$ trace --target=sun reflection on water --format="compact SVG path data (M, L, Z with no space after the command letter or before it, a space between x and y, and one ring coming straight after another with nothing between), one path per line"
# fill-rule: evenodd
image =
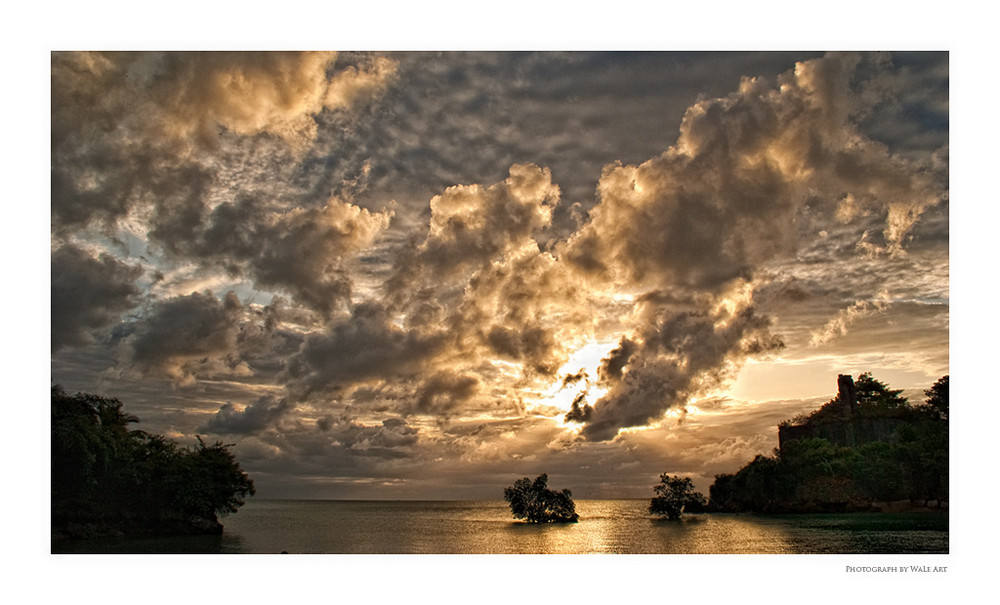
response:
M443 501L437 502L381 501L252 500L237 514L224 518L225 532L210 543L198 540L165 542L134 540L83 541L85 545L63 544L60 548L85 548L87 552L326 553L364 554L423 553L460 554L787 554L810 553L948 553L948 518L936 514L756 515L722 514L688 514L678 521L659 520L647 512L648 500L577 500L578 524L531 524L514 520L504 501Z

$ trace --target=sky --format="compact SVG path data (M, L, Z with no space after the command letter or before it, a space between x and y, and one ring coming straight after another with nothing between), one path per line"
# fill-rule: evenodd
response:
M580 498L649 497L660 472L691 477L699 489L777 446L777 424L831 400L838 374L872 373L916 402L949 368L949 61L948 52L851 53L795 52L56 52L51 55L51 384L117 398L142 421L136 427L192 445L197 437L228 443L264 498L497 499L513 480L548 472L550 485Z

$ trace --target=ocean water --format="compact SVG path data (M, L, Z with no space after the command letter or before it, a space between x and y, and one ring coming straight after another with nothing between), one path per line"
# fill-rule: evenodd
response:
M221 536L144 539L106 539L58 542L51 545L54 554L91 553L150 554L321 554L347 553L354 554L768 554L949 553L948 514L928 513L896 514L873 513L784 515L718 514L686 514L681 521L661 520L647 513L648 500L576 500L580 523L535 525L514 520L505 501L348 501L251 499L238 513L222 518L225 530Z

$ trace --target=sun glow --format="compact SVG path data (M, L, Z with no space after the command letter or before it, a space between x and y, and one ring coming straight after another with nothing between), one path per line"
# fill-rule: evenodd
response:
M607 393L607 388L596 385L600 363L616 345L618 341L610 340L606 341L600 340L587 342L570 355L569 359L560 369L554 382L541 393L537 403L541 406L559 409L558 418L562 422L562 416L572 409L573 402L583 394L579 405L587 404L592 405Z

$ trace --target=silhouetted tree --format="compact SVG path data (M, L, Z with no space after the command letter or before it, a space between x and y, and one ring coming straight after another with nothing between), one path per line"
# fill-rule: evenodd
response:
M181 459L173 479L177 504L185 510L206 517L217 513L223 516L237 511L244 503L244 498L254 493L253 482L242 471L229 449L232 445L225 445L219 442L209 446L198 436L198 447L189 451Z
M856 410L857 415L863 417L904 417L913 410L905 397L901 396L902 390L891 389L884 383L874 378L870 371L860 375L853 385L857 405ZM784 422L779 425L825 424L840 423L851 419L851 413L838 396L811 413L800 415Z
M946 375L941 378L928 390L924 391L926 398L925 403L934 413L937 418L943 420L948 420L949 394L949 376Z
M53 527L67 527L71 523L87 523L112 526L117 530L139 533L168 533L184 530L185 524L196 518L207 522L198 525L206 531L218 531L217 516L235 512L254 491L253 481L244 473L226 445L219 443L209 446L199 438L195 449L183 448L163 437L128 428L139 419L125 412L120 400L82 393L70 396L57 386L52 388L51 421L51 447L52 515Z
M902 389L891 389L884 383L874 378L869 371L860 375L854 383L855 392L857 396L858 408L859 412L876 412L899 408L906 408L908 404L907 399L901 396Z
M684 510L694 508L702 509L706 504L706 500L703 494L694 490L694 484L690 478L673 476L664 473L660 475L661 483L653 488L656 495L652 498L649 508L649 513L665 516L669 519L679 519Z
M518 519L524 519L533 523L564 522L577 522L579 517L575 510L575 505L572 499L570 490L564 488L560 493L547 488L547 474L542 474L533 481L526 477L515 482L513 486L504 489L504 498L510 505L513 516Z

